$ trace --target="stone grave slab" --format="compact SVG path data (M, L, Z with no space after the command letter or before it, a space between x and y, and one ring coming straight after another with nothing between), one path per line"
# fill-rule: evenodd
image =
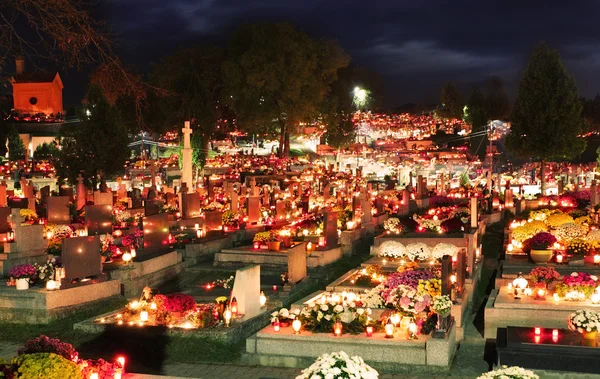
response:
M222 216L223 212L219 211L211 211L209 212L205 212L205 223L207 231L220 229L222 226Z
M143 238L143 247L137 253L136 261L142 261L165 252L169 251L169 227L168 214L164 213L162 213L149 216L143 217L143 229L144 233Z
M85 224L87 229L88 235L93 236L93 235L110 234L112 233L112 210L113 210L111 205L88 205L85 209Z
M182 194L182 217L187 219L200 217L201 212L201 208L200 199L197 193L193 192L193 193Z
M53 196L47 198L47 218L49 223L54 224L69 224L71 219L70 214L69 196Z
M113 205L113 195L110 191L105 193L96 191L95 193L94 191L94 205Z
M288 248L287 252L288 262L288 279L290 285L294 285L303 280L307 275L307 267L306 246L303 242L295 246Z
M64 239L62 243L62 248L61 261L65 270L65 284L69 283L75 280L80 280L92 277L99 277L102 273L102 267L100 251L101 246L99 236L87 236L83 237L73 237Z
M338 216L337 212L325 212L324 217L324 222L323 231L325 238L325 245L327 248L337 246L338 239L337 224L337 220Z
M260 198L255 196L252 196L248 197L248 222L251 224L257 224L260 218Z
M260 265L249 265L236 271L234 284L232 292L232 298L235 297L238 304L238 312L244 315L244 319L248 320L256 316L260 313L260 305L259 301L260 289Z

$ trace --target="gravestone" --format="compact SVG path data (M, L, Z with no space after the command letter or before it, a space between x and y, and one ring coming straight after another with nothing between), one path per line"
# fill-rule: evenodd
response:
M8 203L7 200L7 186L6 181L3 180L0 184L0 207L6 207Z
M117 178L118 187L117 192L118 198L123 198L127 197L127 191L126 184L124 183L122 183L122 178L120 177Z
M113 196L112 192L101 192L97 191L95 192L94 193L94 205L113 205Z
M222 225L222 216L223 212L219 211L208 211L210 212L205 212L205 225L207 230L216 230L221 229Z
M143 217L143 246L137 254L136 261L142 261L153 256L169 251L169 230L168 213L161 213L150 216Z
M53 224L60 224L62 225L69 224L71 219L70 214L70 209L69 198L66 196L53 196L47 198L47 215L48 223Z
M78 210L82 209L86 204L86 196L87 192L86 188L84 184L84 179L80 173L77 179L77 201L76 205Z
M50 195L50 186L47 185L47 186L42 187L39 192L40 194L40 201L43 206L47 205L47 200Z
M11 209L10 221L14 235L14 242L10 243L4 244L4 253L18 253L22 257L42 255L48 246L43 234L44 225L37 224L29 225L22 225L24 220L20 213L20 209Z
M248 223L253 224L259 223L258 222L260 218L260 198L255 196L252 196L248 197Z
M286 205L285 201L281 200L277 200L276 205L276 215L277 221L282 221L286 219Z
M288 263L288 278L289 284L293 286L302 280L307 276L307 261L306 246L303 242L287 249Z
M87 231L89 236L107 234L112 234L112 206L108 205L89 205L85 207L85 223Z
M470 225L472 229L474 229L478 227L478 198L472 197L470 200Z
M196 192L189 193L182 193L182 217L186 219L195 218L200 217L201 213L201 209L200 198Z
M75 200L74 199L73 189L71 187L67 186L61 186L59 189L59 196L68 196L70 200L71 201Z
M148 216L159 214L162 202L155 200L148 200L146 201L145 202L145 215Z
M360 222L361 220L362 204L362 200L360 195L358 196L353 196L352 199L352 220L355 222Z
M338 229L337 225L338 213L336 212L324 212L324 219L323 234L325 237L325 247L329 248L337 246L338 240Z
M235 296L238 306L238 313L244 315L244 319L247 320L260 314L260 304L259 300L260 292L260 265L251 265L237 270L236 272L234 284L232 292L232 300Z
M102 275L102 267L100 251L101 246L99 236L86 236L84 237L77 237L65 238L62 243L61 262L65 271L65 284L71 283L72 281L95 277Z
M370 199L368 195L361 195L362 205L361 203L362 213L362 224L366 226L371 225L373 221L371 209L372 208Z
M11 214L11 210L9 207L3 206L5 207L0 207L0 233L5 233L11 230L11 227L9 222L9 218Z
M135 209L139 209L143 207L143 203L140 189L138 188L133 188L132 193L132 208Z
M505 192L505 207L507 208L511 208L514 206L513 197L513 190L511 189L506 189Z
M237 213L239 209L239 197L237 193L235 191L231 193L231 208L232 212Z

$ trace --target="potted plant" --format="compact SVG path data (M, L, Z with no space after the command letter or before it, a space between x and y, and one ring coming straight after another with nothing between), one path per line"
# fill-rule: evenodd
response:
M531 259L536 263L546 263L552 258L553 252L550 248L557 241L555 237L551 234L547 232L541 232L534 235L529 241L529 245L531 249L530 254Z
M600 322L600 315L598 312L589 310L577 310L577 311L569 315L568 322L568 326L570 330L577 331L583 335L584 340L591 341L593 342L595 340Z
M253 239L253 246L256 250L267 244L270 240L270 232L266 231L267 232L260 232L256 233Z
M554 281L559 279L560 275L554 268L545 266L537 266L529 273L535 283L537 284L541 283L546 288Z
M269 234L268 246L269 250L274 251L279 251L280 249L281 243L281 239L279 235L279 234L272 230Z
M10 269L8 273L10 277L15 279L16 285L16 290L27 290L29 287L29 280L37 275L37 270L33 265L29 264L23 264L14 266Z
M569 263L570 266L582 266L584 263L584 257L588 252L590 250L590 246L587 242L580 239L575 239L570 242L567 246L566 253L570 256Z

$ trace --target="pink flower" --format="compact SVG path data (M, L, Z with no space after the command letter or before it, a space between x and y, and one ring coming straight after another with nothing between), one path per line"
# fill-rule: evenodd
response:
M414 307L416 312L418 313L423 311L424 310L426 306L424 302L419 301L417 302L416 302Z
M400 299L400 305L404 307L405 307L409 306L411 301L410 300L408 297L405 296Z

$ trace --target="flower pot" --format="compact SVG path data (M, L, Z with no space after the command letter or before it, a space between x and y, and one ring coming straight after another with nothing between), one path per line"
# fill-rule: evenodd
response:
M551 250L536 250L532 249L530 252L530 256L532 260L536 263L546 263L551 259L553 255L553 251Z
M582 334L584 339L589 340L595 340L597 335L597 331L594 331L590 332L584 331Z
M20 279L16 279L16 289L19 290L25 290L29 289L29 279L27 278L18 278Z
M280 249L281 242L279 241L270 241L268 244L268 246L269 250L274 251L279 251Z

